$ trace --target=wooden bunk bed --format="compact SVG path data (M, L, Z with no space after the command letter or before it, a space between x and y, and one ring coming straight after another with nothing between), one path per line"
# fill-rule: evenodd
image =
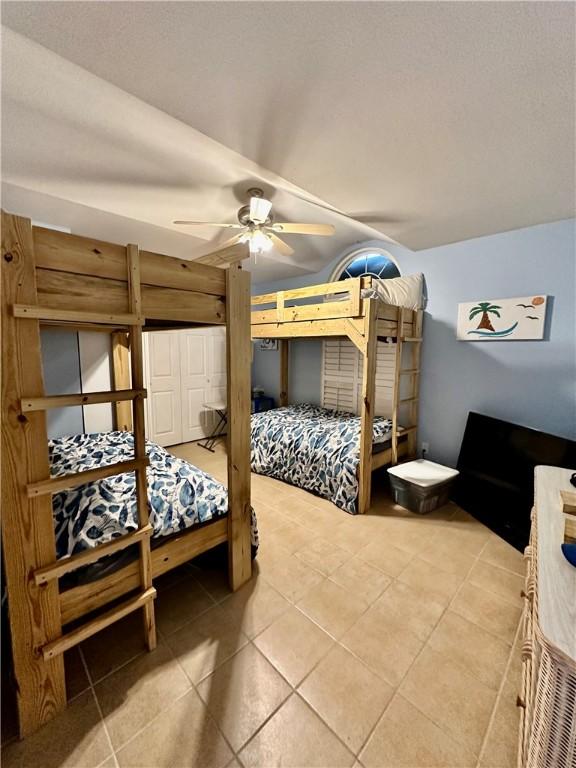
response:
M341 281L252 296L251 329L252 339L275 338L280 339L280 407L289 404L289 339L348 337L363 356L360 416L361 416L358 512L364 513L370 508L372 471L388 464L396 464L401 457L413 458L416 454L420 366L422 335L422 310L414 310L388 305L376 298L363 298L363 290L373 288L373 278L359 277ZM373 429L377 348L378 339L395 338L396 348L392 410L392 429L390 447L377 452L373 450ZM409 352L405 356L404 349L407 345ZM398 415L403 416L402 425Z
M121 246L32 226L30 220L2 212L2 452L1 457L2 541L21 737L31 733L66 706L63 652L135 610L143 609L146 645L151 650L156 644L153 579L218 544L228 541L230 585L234 591L251 577L249 429L250 397L250 280L238 264L226 270L140 250L136 245ZM152 528L148 519L144 422L142 346L142 330L206 325L226 325L229 428L228 445L228 515L205 526L186 530L155 549L150 548ZM57 560L51 494L128 471L135 471L139 529L79 554ZM117 429L134 429L134 459L63 477L50 478L46 416L47 409L104 402L115 404ZM106 331L111 334L114 360L114 391L72 395L44 396L39 329L46 324L73 329ZM139 550L138 560L94 582L60 591L60 577L134 544ZM112 607L80 624L78 619L111 603Z

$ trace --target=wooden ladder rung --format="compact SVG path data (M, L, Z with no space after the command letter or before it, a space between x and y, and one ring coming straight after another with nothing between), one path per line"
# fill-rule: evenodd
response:
M105 466L94 469L31 483L27 485L27 496L31 498L43 495L56 493L60 491L84 485L104 478L123 473L145 468L149 464L147 456L146 458L134 459Z
M423 340L422 337L400 337L401 341L403 342L418 343L422 343Z
M13 317L20 318L36 319L42 321L50 321L54 323L90 323L102 325L125 326L144 325L144 320L136 315L126 313L112 314L55 309L34 305L14 304L13 309Z
M412 368L414 369L405 369L400 371L398 375L417 375L420 373L420 369L416 368Z
M418 401L418 397L412 397L408 398L404 398L399 400L399 404L404 404L416 402Z
M66 651L133 612L142 608L156 597L156 591L155 587L150 587L140 594L104 613L93 620L45 645L42 649L43 659L47 661Z
M417 431L417 426L409 426L411 427L404 428L402 427L397 430L396 435L398 437Z
M38 411L70 406L77 406L102 403L110 403L136 399L137 398L145 398L148 392L144 389L125 389L127 390L106 391L91 393L58 395L36 398L23 398L21 401L21 412Z
M60 560L53 564L36 570L34 574L34 581L39 586L46 584L63 576L68 573L97 561L104 557L125 549L132 545L139 543L142 539L151 536L153 532L153 525L147 524L141 528L76 555Z

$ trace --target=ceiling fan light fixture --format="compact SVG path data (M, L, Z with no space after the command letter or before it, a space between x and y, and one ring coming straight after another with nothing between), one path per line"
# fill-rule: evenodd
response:
M265 233L258 229L246 233L242 238L242 242L248 242L250 253L255 254L267 252L273 248L273 244L271 239Z
M251 221L258 223L262 223L266 222L269 216L272 206L271 202L262 197L253 197L250 198L250 210L249 214Z

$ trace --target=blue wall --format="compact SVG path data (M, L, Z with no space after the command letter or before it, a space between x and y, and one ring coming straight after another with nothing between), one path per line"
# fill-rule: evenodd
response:
M430 458L455 465L468 412L472 410L560 435L576 438L576 221L558 222L476 239L414 253L399 247L383 245L392 253L404 274L422 271L426 279L428 302L425 318L421 385L420 440L430 443ZM544 293L551 297L545 341L464 342L455 340L457 303L486 298L496 299ZM291 363L291 402L318 402L320 395L321 342L294 342ZM253 382L277 397L278 391L278 353L254 351ZM255 294L329 280L337 260L322 272L308 277L253 286Z

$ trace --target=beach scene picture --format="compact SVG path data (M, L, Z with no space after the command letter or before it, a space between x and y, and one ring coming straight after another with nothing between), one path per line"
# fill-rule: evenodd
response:
M499 340L543 340L547 300L546 296L536 294L528 297L484 300L458 304L457 337L460 340L474 341Z

